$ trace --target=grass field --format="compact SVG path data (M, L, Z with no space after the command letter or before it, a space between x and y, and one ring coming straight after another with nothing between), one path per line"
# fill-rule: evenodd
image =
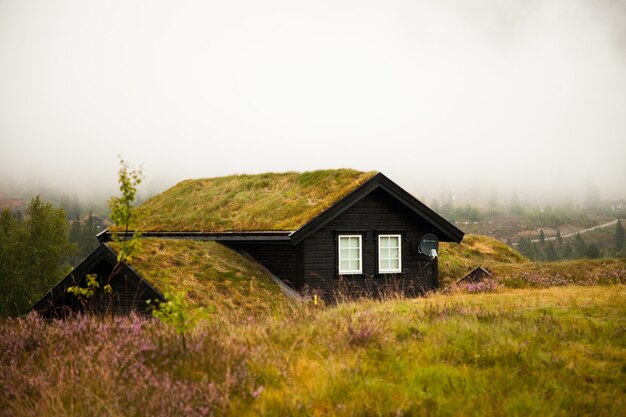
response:
M489 294L451 294L411 300L361 301L320 308L295 304L243 323L218 320L202 323L188 337L185 351L176 333L159 322L135 317L104 320L84 317L47 324L33 316L0 323L0 416L86 416L253 415L430 416L575 416L580 415L621 416L626 408L626 285L598 286L566 286L537 289L501 289Z

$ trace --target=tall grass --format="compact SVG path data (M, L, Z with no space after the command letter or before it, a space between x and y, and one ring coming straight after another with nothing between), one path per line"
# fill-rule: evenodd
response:
M626 290L623 285L587 287L572 286L543 289L500 290L497 294L435 296L412 300L344 302L333 306L287 305L264 316L250 316L248 322L217 320L202 324L190 333L185 352L173 332L156 321L133 317L109 320L81 317L47 324L33 315L0 323L0 416L118 415L148 416L171 415L337 415L348 416L375 415L518 415L522 416L621 415L626 407Z

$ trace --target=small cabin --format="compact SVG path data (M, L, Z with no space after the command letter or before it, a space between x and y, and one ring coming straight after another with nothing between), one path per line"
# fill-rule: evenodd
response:
M423 237L428 235L445 242L461 242L464 233L381 173L341 169L296 173L269 173L257 175L241 175L184 181L145 202L138 210L138 220L128 233L141 232L142 238L184 241L214 242L256 263L278 284L293 295L318 295L328 300L338 297L376 297L391 292L413 297L438 288L438 258L419 250ZM108 245L114 235L120 236L123 232L114 226L97 236L103 245L45 297L34 309L68 304L66 287L72 280L80 282L110 255L112 250ZM129 276L135 274L133 285L142 295L132 299L128 293L119 299L128 300L120 312L141 310L146 297L162 296L162 290L139 272L127 266L124 288L130 288ZM180 260L187 259L181 246Z

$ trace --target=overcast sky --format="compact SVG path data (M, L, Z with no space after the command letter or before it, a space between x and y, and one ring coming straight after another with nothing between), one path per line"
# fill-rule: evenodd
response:
M31 185L62 188L79 194L116 187L117 154L136 164L143 164L148 187L163 188L183 179L241 173L347 167L381 171L418 196L446 186L530 190L550 193L581 190L593 182L605 195L626 193L626 2L618 0L516 1L343 1L174 1L0 0L0 187Z

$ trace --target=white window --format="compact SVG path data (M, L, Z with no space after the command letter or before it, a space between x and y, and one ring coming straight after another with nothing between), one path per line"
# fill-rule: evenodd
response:
M339 265L339 274L362 274L362 235L338 235Z
M379 273L399 273L402 271L401 258L401 236L396 234L397 235L378 235L378 246L379 250L378 254L379 266Z

